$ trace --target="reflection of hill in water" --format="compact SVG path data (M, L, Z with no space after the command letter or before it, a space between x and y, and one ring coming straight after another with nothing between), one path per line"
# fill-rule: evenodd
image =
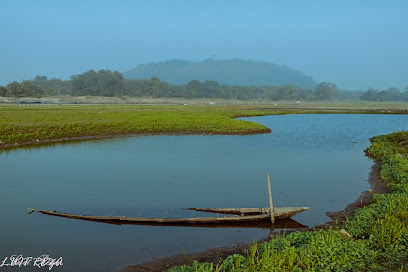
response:
M304 88L314 88L316 83L312 78L307 76L303 72L286 67L270 63L248 60L236 59L218 60L208 59L201 62L194 62L183 60L171 60L163 62L140 65L133 69L123 73L124 77L135 79L144 79L153 77L157 77L164 81L174 84L182 85L187 83L191 80L197 80L201 81L212 80L216 81L221 84L229 85L248 86L252 85L277 86L288 84Z

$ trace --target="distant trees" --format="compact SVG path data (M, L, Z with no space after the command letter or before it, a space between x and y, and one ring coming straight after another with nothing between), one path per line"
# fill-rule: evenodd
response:
M70 86L71 82L69 81L63 81L59 79L53 78L51 79L46 81L44 85L44 95L49 95L47 96L54 95L63 95L70 94L71 88Z
M151 97L157 98L160 97L167 97L168 95L168 83L166 82L162 82L159 78L155 77L152 77L148 83L147 88L148 92L147 95Z
M368 100L377 101L377 98L378 90L372 89L371 88L369 89L361 96L361 100Z
M18 97L22 95L23 95L23 91L21 86L19 82L14 81L14 82L8 84L7 86L8 92L11 96Z
M364 92L360 90L352 91L346 91L338 90L338 99L341 100L360 100Z
M240 86L220 85L217 81L211 80L202 82L198 80L190 80L186 85L174 85L161 80L157 77L139 80L123 78L123 75L119 71L102 70L96 71L92 69L81 74L71 76L69 80L64 81L56 78L49 79L45 76L38 75L32 80L25 80L21 82L11 82L5 87L0 85L0 96L12 96L16 97L33 96L41 97L41 96L64 95L117 96L124 95L137 97L141 97L145 96L154 98L163 97L198 98L215 98L249 100L270 100L274 101L285 100L302 100L306 101L311 100L328 101L337 99L383 101L408 101L408 86L405 87L403 93L397 88L393 87L381 91L370 88L366 91L340 91L335 84L328 82L322 82L316 85L315 89L305 89L294 85L272 86Z
M389 101L408 101L408 88L405 88L403 93L398 88L392 87L385 90L380 91L376 89L370 88L365 92L361 95L361 100L367 100L380 102Z
M212 81L213 80L209 81L205 81L204 84L204 88L206 91L207 97L220 97L222 93L222 89L220 84L216 81Z
M3 97L7 96L8 90L6 87L2 86L0 86L0 96L4 96Z
M35 96L40 97L46 95L61 95L68 94L70 89L69 85L69 81L63 81L59 79L54 78L49 80L44 76L36 76L34 80L25 80L20 83L16 81L10 83L5 87L0 85L0 96L24 97L29 96Z
M300 98L300 88L296 86L290 85L284 85L278 89L278 96L280 100L299 100Z
M333 100L337 98L338 94L337 86L335 84L327 82L320 82L315 88L315 96L317 100Z
M75 95L97 95L98 93L98 84L97 75L95 71L94 70L90 70L80 75L74 75L70 77L71 79L71 93Z
M185 87L186 89L184 94L190 97L198 97L202 98L205 97L209 98L222 97L222 88L218 82L216 81L206 81L203 83L197 80L192 80L188 82L188 83Z
M402 93L401 94L401 99L404 101L408 101L408 86L405 86L405 87Z
M75 95L90 95L113 96L122 95L123 93L124 82L123 81L123 75L117 71L113 72L109 70L100 70L97 72L93 70L90 70L82 74L71 76L71 93Z
M386 90L387 95L388 95L390 100L395 101L401 101L402 99L402 95L401 91L397 88L395 87L391 87Z

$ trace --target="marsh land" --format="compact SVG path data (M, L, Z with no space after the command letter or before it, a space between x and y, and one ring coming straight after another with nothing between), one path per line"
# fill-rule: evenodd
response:
M344 208L370 188L364 176L368 177L370 162L365 160L363 150L369 146L368 138L405 129L406 120L397 121L408 108L405 103L344 102L316 103L298 103L291 101L276 103L255 102L244 104L233 104L229 101L194 100L176 102L184 105L121 105L93 103L89 97L88 105L24 105L8 103L0 105L0 125L1 157L7 179L3 183L3 189L11 198L24 195L24 202L13 205L22 210L33 204L38 208L62 208L85 212L147 212L143 210L122 209L126 207L145 205L149 198L167 199L169 192L176 192L183 188L188 190L176 198L204 206L207 194L200 192L201 199L191 191L193 179L199 191L205 192L211 183L220 190L212 190L211 197L218 205L239 204L232 201L246 200L242 205L251 206L251 198L240 196L243 187L256 176L265 177L263 172L274 171L277 180L290 185L290 170L280 173L276 169L281 161L305 177L312 173L312 166L304 168L302 161L312 161L311 152L318 152L323 164L334 158L333 168L325 166L329 176L324 180L331 180L336 167L343 173L360 172L357 176L341 179L353 183L345 186L358 192L342 192L341 196L349 196L343 201L317 196L312 199L326 199L322 206L340 205L325 211L333 211ZM326 228L315 231L281 234L265 243L252 244L248 251L211 263L196 263L191 267L185 266L176 268L172 271L231 271L235 270L252 271L353 270L387 271L404 270L408 237L404 227L406 223L406 185L408 173L406 154L408 138L405 131L375 138L367 154L382 162L380 177L390 185L388 194L369 194L368 206ZM92 244L100 244L98 233L112 232L112 237L120 236L123 240L135 230L128 228L97 227L77 222L64 222L35 215L23 216L2 210L11 219L4 227L16 228L11 222L24 222L40 232L45 222L55 230L54 235L69 235L60 224L68 224L70 230L77 229L78 237L93 236ZM176 174L177 164L162 172L167 175L159 176L163 167L177 158L181 164L198 163L187 168L186 180L172 178L171 173ZM399 127L364 135L362 131L369 131L365 125L376 116L380 117L369 127L382 128L400 123ZM157 237L149 241L159 249L166 237L158 236L153 229L145 229L144 237ZM162 251L150 252L141 247L139 256L147 260L155 256L166 256ZM243 191L253 194L253 200L258 201L264 184L250 187ZM224 165L222 169L214 169L216 157L225 162L230 161L231 165ZM171 199L167 204L154 202L153 206L166 205L171 209L181 207ZM153 185L150 197L140 190L140 185ZM190 135L213 135L202 139L208 142L200 147L199 138ZM230 232L219 231L219 242L228 237ZM320 223L309 223L311 216L305 216L303 223L312 227ZM343 227L353 238L343 237L338 231ZM357 120L356 132L351 133L347 127ZM117 259L122 265L133 264L123 257ZM83 140L109 137L109 142ZM284 155L290 150L298 152L304 150L305 154ZM325 122L317 113L322 114L332 113ZM287 131L285 124L295 124L292 132ZM140 173L151 168L143 177L129 170L135 170ZM114 188L109 184L119 176L126 178L115 182ZM222 181L230 180L234 183L222 187ZM159 142L149 135L163 135ZM289 190L275 185L277 191L287 192ZM133 250L130 239L124 249ZM101 209L102 204L104 208L116 206L120 210ZM141 166L150 155L149 166ZM363 166L357 167L356 161L362 158ZM352 157L345 156L347 149L353 153ZM306 187L313 187L313 177ZM328 184L323 184L315 185L321 189ZM192 233L191 242L198 241ZM285 145L292 137L293 144ZM174 230L180 233L186 234L185 230ZM258 232L257 237L262 237L264 232ZM162 101L154 101L159 104L169 104ZM325 129L323 123L332 125ZM273 134L275 138L263 138ZM124 138L138 135L144 137ZM200 158L206 152L208 157ZM213 232L205 231L207 236ZM306 136L305 130L312 135ZM301 180L298 176L292 180ZM39 190L39 186L48 190ZM332 134L325 134L328 129ZM88 162L81 164L81 159Z

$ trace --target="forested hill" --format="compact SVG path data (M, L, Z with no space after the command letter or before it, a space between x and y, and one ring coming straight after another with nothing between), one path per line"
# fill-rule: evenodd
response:
M293 85L303 88L314 88L317 84L312 78L307 76L303 72L278 65L270 63L239 59L234 59L218 60L208 59L201 62L194 62L183 60L170 60L163 62L140 65L133 69L123 73L125 78L134 79L148 79L152 77L157 77L172 84L183 85L192 80L207 81L216 81L221 84L233 86L233 85L242 86L274 86Z

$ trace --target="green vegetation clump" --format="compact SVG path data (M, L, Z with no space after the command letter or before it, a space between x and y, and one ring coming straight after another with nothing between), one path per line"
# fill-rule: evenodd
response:
M271 241L260 244L252 244L245 257L239 254L235 254L226 258L215 265L210 263L201 264L195 263L191 266L186 266L174 267L168 272L210 271L355 271L370 268L377 257L377 251L370 249L366 240L357 240L355 241L344 236L335 230L331 229L326 231L322 230L311 232L294 232L287 235L281 235L272 239Z
M396 154L403 154L408 155L408 131L400 131L402 132L397 132L386 135L382 135L376 136L372 138L372 144L368 150L367 150L370 155L376 158L380 159L387 155Z
M356 211L354 215L345 224L326 230L295 232L274 237L270 241L259 244L255 243L251 245L245 256L237 254L230 256L216 264L208 263L203 264L195 263L191 266L182 266L171 268L169 272L206 271L298 271L405 271L404 267L408 262L408 151L408 132L404 131L372 138L372 146L367 150L368 154L382 162L381 171L381 179L386 182L390 189L390 193L382 194L373 194L373 203ZM343 228L352 235L352 239L339 233L339 228Z
M87 138L111 137L146 134L152 135L159 134L214 134L223 135L232 134L236 135L266 133L271 131L263 125L233 118L240 117L286 114L327 113L383 113L383 108L378 108L370 104L359 105L351 104L329 104L313 103L304 106L291 104L273 105L209 105L204 105L103 105L99 104L89 105L0 105L0 148L44 142L52 140L67 140ZM392 111L396 114L405 110L398 107Z
M280 113L276 111L266 112L247 107L234 107L172 106L139 106L129 105L111 106L89 105L85 106L81 105L69 106L55 105L53 106L6 106L0 107L0 146L12 143L19 144L41 140L72 138L93 136L97 137L136 134L175 134L179 133L192 134L240 134L267 133L271 131L262 125L242 120L232 119L239 116L253 116Z

